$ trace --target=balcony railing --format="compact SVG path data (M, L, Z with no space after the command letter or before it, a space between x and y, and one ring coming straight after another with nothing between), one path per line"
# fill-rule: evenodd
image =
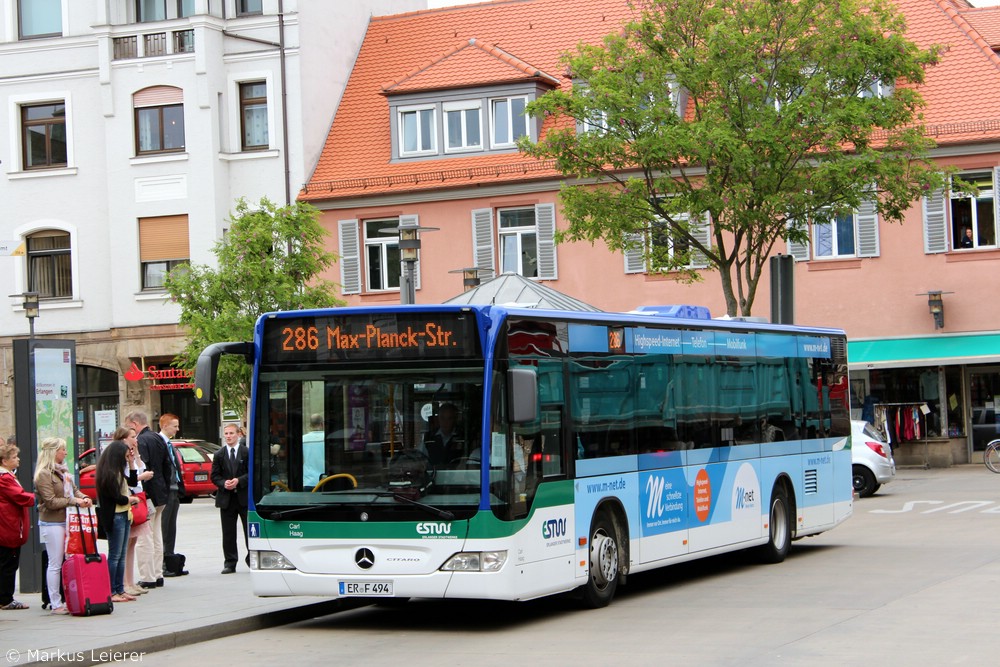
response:
M195 49L194 30L189 29L166 32L159 32L125 36L113 38L113 60L119 60L161 56L168 55L172 53L193 53Z

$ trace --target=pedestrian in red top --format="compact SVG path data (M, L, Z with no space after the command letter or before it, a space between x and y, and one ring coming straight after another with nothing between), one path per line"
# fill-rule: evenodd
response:
M12 444L1 444L0 449L0 610L13 610L28 609L27 605L13 599L16 575L19 563L21 546L28 541L30 527L29 508L35 504L34 494L24 490L14 473L19 465L19 448Z

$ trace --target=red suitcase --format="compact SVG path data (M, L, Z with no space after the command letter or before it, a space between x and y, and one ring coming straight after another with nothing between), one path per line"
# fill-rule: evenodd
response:
M109 572L106 556L99 553L69 554L61 567L65 599L68 610L73 616L87 616L112 613L113 606ZM96 534L93 541L84 539L85 550L88 543L96 544Z

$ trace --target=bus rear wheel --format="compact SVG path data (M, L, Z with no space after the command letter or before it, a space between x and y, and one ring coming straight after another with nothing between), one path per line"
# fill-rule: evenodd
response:
M777 485L773 490L770 505L768 526L769 536L768 542L759 548L760 560L765 563L779 563L784 560L790 548L792 532L790 504L784 486Z
M620 575L620 564L619 559L621 551L618 541L618 534L616 522L604 511L595 516L591 531L588 581L584 588L584 603L591 608L599 608L607 606L611 601L616 591Z

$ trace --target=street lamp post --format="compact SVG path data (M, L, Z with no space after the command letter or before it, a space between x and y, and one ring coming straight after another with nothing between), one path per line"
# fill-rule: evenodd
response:
M29 338L34 340L34 320L39 314L39 292L28 292L22 293L23 299L23 307L25 314L29 321Z
M399 246L401 258L405 268L404 279L405 285L401 285L400 291L402 304L415 304L415 267L421 245L419 234L423 232L436 231L440 228L422 227L417 224L401 224L395 227L383 228L379 231L386 232L394 231L399 234Z
M479 267L464 267L466 268L457 269L449 271L449 273L459 273L463 274L463 291L467 292L469 290L479 286L481 282L479 276Z

